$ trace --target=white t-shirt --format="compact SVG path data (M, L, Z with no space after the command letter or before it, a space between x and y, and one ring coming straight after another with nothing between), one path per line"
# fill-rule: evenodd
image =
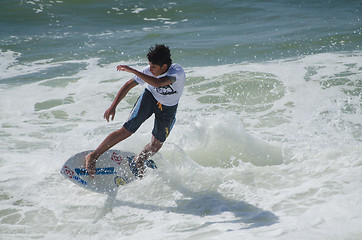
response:
M186 79L185 73L182 67L178 64L172 64L169 68L167 72L163 74L155 77L159 78L167 76L172 80L172 84L162 87L157 88L147 83L146 84L146 88L150 91L157 101L166 106L174 106L178 103L183 91ZM154 76L150 71L150 66L148 66L141 71L147 75ZM138 83L142 85L145 84L143 80L135 75L133 79Z

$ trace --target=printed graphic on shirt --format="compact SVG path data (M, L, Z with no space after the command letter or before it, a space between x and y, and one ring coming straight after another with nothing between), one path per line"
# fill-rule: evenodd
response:
M156 89L157 93L164 95L171 95L177 93L177 91L176 91L169 85L166 86L157 88Z

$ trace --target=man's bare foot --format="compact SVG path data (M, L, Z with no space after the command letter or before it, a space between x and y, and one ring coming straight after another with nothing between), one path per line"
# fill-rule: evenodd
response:
M94 178L96 169L96 158L93 158L91 153L90 153L85 157L85 161L86 169L89 175L93 178Z

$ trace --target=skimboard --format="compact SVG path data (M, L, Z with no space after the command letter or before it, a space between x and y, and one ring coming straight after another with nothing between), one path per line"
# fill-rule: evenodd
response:
M94 178L89 175L85 167L85 158L88 153L92 152L92 150L88 150L77 154L73 156L65 162L61 170L61 174L67 179L79 186L91 191L99 193L107 193L115 191L119 187L131 182L137 179L137 169L134 164L133 160L136 154L117 150L108 150L99 157L96 163L96 172ZM155 164L152 160L145 161L145 166L149 168L155 169L157 168Z

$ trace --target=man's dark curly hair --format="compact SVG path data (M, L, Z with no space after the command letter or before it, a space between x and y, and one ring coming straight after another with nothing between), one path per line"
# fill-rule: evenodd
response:
M150 46L147 56L150 63L162 66L165 64L169 67L172 63L171 54L169 48L167 47L169 46L156 44L155 47Z

